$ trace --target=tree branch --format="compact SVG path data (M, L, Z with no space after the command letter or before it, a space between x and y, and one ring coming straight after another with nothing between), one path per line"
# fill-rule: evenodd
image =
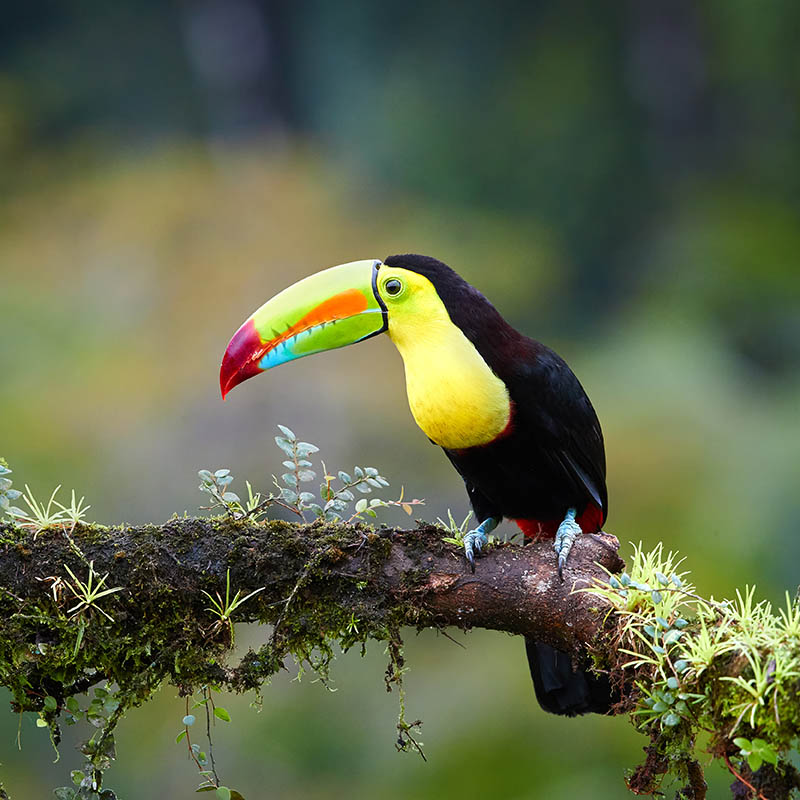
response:
M168 589L171 615L194 616L200 629L213 623L203 591L224 597L228 568L233 589L244 594L261 589L260 593L235 613L235 622L278 621L281 606L297 586L317 603L334 603L343 611L359 615L368 610L372 624L391 619L393 624L478 627L531 636L575 653L598 634L606 607L595 598L571 590L607 575L601 567L613 572L622 568L616 537L605 535L584 536L575 544L563 583L557 578L553 549L547 542L525 547L505 543L490 549L471 575L459 548L442 542L442 529L427 525L409 531L386 529L373 532L359 525L300 525L280 521L263 524L219 520L177 518L161 526L77 527L70 536L84 556L82 560L58 529L33 535L1 524L0 593L26 604L49 601L53 576L69 580L63 565L85 577L89 561L98 575L108 574L105 586L125 589L116 596L97 603L123 625L130 618L145 624L155 612L163 619L160 603Z
M730 765L740 792L785 799L800 782L800 776L785 758L800 732L800 607L790 605L778 616L750 596L728 605L704 600L675 570L674 557L658 548L647 554L638 549L626 573L615 537L603 534L579 537L561 583L550 544L491 546L471 575L459 548L442 541L443 529L425 525L412 530L373 529L360 525L219 519L174 518L163 525L53 528L35 533L0 523L0 683L11 690L15 710L37 712L57 744L59 720L67 713L91 722L100 730L84 746L89 768L86 780L99 785L113 750L113 729L123 710L148 699L164 680L188 694L205 686L241 691L258 688L292 656L315 670L324 681L335 641L345 649L373 638L388 643L387 686L400 681L403 669L401 626L481 628L529 636L602 666L621 691L617 713L637 709L639 727L652 738L647 760L628 780L636 793L656 791L666 771L673 770L685 781L684 796L699 799L706 793L702 772L693 750L699 731L711 733L711 754ZM231 664L234 622L268 624L264 643ZM75 698L104 679L103 693L84 709ZM414 742L410 726L400 716L400 740Z

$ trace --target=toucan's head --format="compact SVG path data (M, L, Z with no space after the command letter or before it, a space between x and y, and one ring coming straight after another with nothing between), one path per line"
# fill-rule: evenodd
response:
M220 383L223 397L237 384L270 368L300 357L358 342L387 331L398 346L409 336L419 336L439 321L459 324L458 316L465 316L464 327L468 327L469 308L478 301L492 309L485 299L450 268L435 259L415 254L388 257L385 262L373 259L352 262L324 270L295 283L268 301L247 319L229 342L221 364Z

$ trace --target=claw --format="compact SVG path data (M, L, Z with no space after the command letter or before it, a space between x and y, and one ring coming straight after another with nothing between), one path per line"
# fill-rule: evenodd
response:
M563 583L563 570L565 566L574 541L582 534L582 529L575 520L576 516L576 509L569 509L564 519L560 525L557 531L554 545L554 549L558 557L558 572L559 578Z
M488 543L488 533L495 529L501 520L501 517L490 517L482 521L478 527L465 534L463 538L465 556L470 566L471 571L474 575L475 569L475 563L474 558L476 553L480 553L485 545Z
M464 544L465 556L470 566L472 574L475 572L475 568L474 555L481 552L484 545L488 542L488 538L480 527L469 532L464 537Z

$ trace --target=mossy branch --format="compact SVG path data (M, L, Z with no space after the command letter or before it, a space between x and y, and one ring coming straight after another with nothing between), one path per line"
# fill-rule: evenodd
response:
M187 695L206 686L241 691L260 688L292 656L325 679L335 643L346 649L373 639L389 643L387 686L399 681L404 667L398 632L402 626L484 628L535 637L609 672L620 694L616 713L634 711L638 726L653 739L646 763L628 779L636 793L654 793L664 773L674 771L684 780L683 797L704 798L705 783L693 750L698 733L710 732L712 753L729 766L741 796L784 798L798 785L797 774L785 759L800 734L800 641L793 643L791 632L800 624L800 611L790 604L782 622L763 606L744 601L735 613L699 597L673 570L672 556L636 552L629 575L617 553L618 541L610 535L583 536L575 543L563 584L557 577L551 544L493 546L470 574L459 549L443 540L443 529L425 525L412 530L374 529L359 524L176 518L162 525L109 527L78 524L32 532L0 524L0 682L12 691L15 710L36 712L58 743L60 721L92 716L99 730L84 748L91 769L77 776L88 797L104 797L98 785L113 754L113 727L125 709L146 700L165 680ZM263 645L231 662L234 622L267 624ZM105 680L106 689L83 711L74 697ZM401 720L399 741L415 745L410 726Z
M277 521L256 524L245 520L177 518L162 525L111 527L77 525L68 537L57 527L34 535L9 525L0 525L0 592L6 648L0 668L18 661L21 648L32 676L39 665L49 671L65 638L73 646L79 618L86 628L75 658L71 652L62 667L76 680L85 664L81 652L92 652L92 633L108 627L120 640L132 635L153 650L164 669L160 676L187 690L210 682L241 690L258 686L277 664L256 666L251 653L238 665L227 665L222 658L230 639L230 627L217 624L221 615L208 596L225 598L227 583L242 595L259 592L236 610L233 621L278 624L277 638L285 645L270 644L272 661L295 651L303 655L344 634L344 645L384 637L389 626L481 627L533 636L576 654L600 631L607 604L573 590L622 567L614 536L585 536L576 546L563 584L554 573L552 548L545 544L526 547L507 544L491 548L474 575L467 571L461 550L442 541L442 529L426 525L413 530L373 530L365 526L324 523L306 525ZM77 614L66 613L75 605L74 576L89 575L89 567L115 593L97 600L96 608L83 602ZM152 673L152 655L139 664L127 644L123 668L119 671L116 655L103 664L95 658L91 666L121 684L141 667ZM44 639L54 645L38 658L30 659L29 646ZM344 630L352 619L357 620L358 633Z

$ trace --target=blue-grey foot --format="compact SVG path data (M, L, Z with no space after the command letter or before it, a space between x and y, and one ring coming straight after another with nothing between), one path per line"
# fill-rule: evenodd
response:
M576 509L570 508L557 530L554 545L554 549L558 557L558 571L559 577L563 582L563 569L565 565L569 554L574 542L582 532L580 525L576 521Z
M488 534L496 528L500 521L500 518L490 517L480 523L478 527L465 534L463 539L464 545L465 555L470 565L471 571L475 573L474 555L482 551L483 547L488 543Z

